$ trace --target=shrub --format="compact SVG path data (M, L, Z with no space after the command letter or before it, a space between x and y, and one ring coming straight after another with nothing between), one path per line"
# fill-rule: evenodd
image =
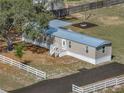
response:
M23 50L24 46L22 44L18 44L17 46L16 44L15 51L15 55L20 58L22 58L23 54L24 54Z

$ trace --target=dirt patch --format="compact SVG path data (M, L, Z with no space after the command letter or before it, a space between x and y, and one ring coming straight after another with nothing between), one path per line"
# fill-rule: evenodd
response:
M93 27L96 27L98 25L88 22L84 22L75 24L71 25L79 28L85 29Z
M77 59L69 56L65 56L61 58L59 57L54 57L49 55L49 51L48 49L37 46L30 44L26 43L24 49L24 54L22 58L17 58L19 57L15 56L15 52L14 51L10 52L6 52L2 54L8 57L16 60L22 62L27 62L33 64L44 64L51 65L56 63L57 64L69 64L74 63L80 61Z
M13 90L24 87L25 86L31 85L37 81L33 75L30 75L30 74L18 69L15 67L10 66L6 64L4 64L0 62L0 87L8 91Z
M79 60L69 56L61 57L63 58L56 57L56 58L49 55L49 52L47 51L43 53L39 53L35 52L35 53L31 51L25 51L23 57L20 59L17 57L15 55L14 51L12 52L3 53L4 55L8 57L16 60L22 62L26 61L32 64L44 64L51 65L56 63L57 64L69 64L74 63L79 61Z
M117 25L124 24L124 21L120 20L122 19L116 16L104 16L106 17L102 17L98 18L99 21L106 25Z

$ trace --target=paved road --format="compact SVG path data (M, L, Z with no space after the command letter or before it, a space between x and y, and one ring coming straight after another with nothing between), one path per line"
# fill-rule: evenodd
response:
M67 93L71 92L71 85L74 84L79 85L77 86L82 86L88 84L93 83L97 81L103 80L105 79L114 77L120 75L124 74L124 65L116 63L111 63L113 64L110 64L96 68L87 70L88 69L83 69L79 71L81 72L72 75L57 79L53 79L40 82L31 86L30 86L20 89L13 91L9 92L12 93Z

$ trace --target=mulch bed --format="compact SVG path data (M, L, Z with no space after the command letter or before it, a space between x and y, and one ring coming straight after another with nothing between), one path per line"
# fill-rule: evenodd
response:
M25 52L27 50L34 52L33 53L41 54L40 53L42 54L48 52L48 49L38 46L32 44L26 43L24 48Z
M73 24L72 26L80 28L85 29L98 26L98 25L91 23L87 22L83 22L81 23Z

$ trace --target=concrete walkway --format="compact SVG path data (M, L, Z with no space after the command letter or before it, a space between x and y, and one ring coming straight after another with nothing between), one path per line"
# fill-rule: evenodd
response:
M91 69L87 70L89 69L83 69L79 71L81 72L72 75L61 78L48 80L40 82L31 86L30 86L20 89L13 91L9 92L12 93L67 93L71 92L71 88L72 84L75 84L79 86L82 86L92 83L106 79L118 76L124 74L124 65L116 63L113 63L109 64L99 67Z

